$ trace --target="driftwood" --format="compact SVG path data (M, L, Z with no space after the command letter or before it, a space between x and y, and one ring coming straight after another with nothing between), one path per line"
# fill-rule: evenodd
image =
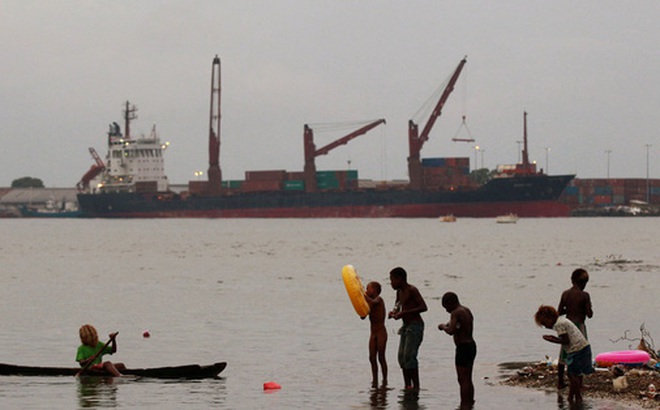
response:
M634 349L638 350L642 350L648 352L653 359L657 361L660 360L658 353L655 349L655 344L653 339L649 331L645 329L645 325L643 322L640 327L640 332L641 336L638 338L632 338L627 335L631 330L626 330L622 336L614 340L610 339L610 342L615 343L622 341L638 342L638 345ZM629 349L633 349L632 345L628 345Z

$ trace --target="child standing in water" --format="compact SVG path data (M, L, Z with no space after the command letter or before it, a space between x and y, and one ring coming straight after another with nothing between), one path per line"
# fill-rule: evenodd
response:
M551 335L544 335L543 339L550 342L560 344L564 347L567 353L566 361L569 384L569 402L578 404L582 402L581 390L583 385L583 375L589 374L593 373L592 358L592 354L590 345L588 341L573 322L564 317L560 317L557 311L553 306L540 306L535 315L535 320L538 325L557 331L557 336Z
M474 362L477 352L477 347L473 337L474 318L469 308L460 304L458 297L454 292L446 292L442 298L442 305L450 315L449 322L439 324L438 329L452 335L456 347L455 354L455 364L460 391L461 401L459 409L471 409L474 404L474 386L472 380L472 374Z
M382 374L382 386L387 387L387 376L388 370L385 352L386 352L387 334L385 323L385 305L383 300L380 296L381 290L381 286L378 282L372 281L367 284L365 298L369 305L370 309L369 317L370 323L369 357L372 373L372 387L378 387L378 363L380 363Z
M563 292L557 310L559 315L563 315L577 326L586 339L588 339L585 320L593 317L592 306L589 293L585 292L584 290L589 280L589 273L585 270L580 268L573 271L571 277L572 287ZM558 364L558 390L565 387L564 377L565 361L567 355L564 344L561 346L559 355Z
M420 390L419 378L418 351L423 339L424 322L420 314L427 311L427 306L421 294L417 288L407 282L407 272L401 267L396 267L390 271L390 280L392 288L396 291L395 309L389 312L388 317L397 320L402 318L403 324L400 330L400 340L398 354L398 361L402 370L406 391L415 392Z

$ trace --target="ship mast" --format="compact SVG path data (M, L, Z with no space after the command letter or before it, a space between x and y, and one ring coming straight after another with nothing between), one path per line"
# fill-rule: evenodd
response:
M209 158L208 181L207 194L212 195L219 195L221 192L221 183L222 179L220 166L219 165L220 145L221 103L221 67L219 57L216 55L213 61L212 70L210 104L209 129Z
M529 169L529 164L527 134L527 113L528 112L524 111L524 129L523 142L522 161L523 169L526 171L530 170Z
M527 124L527 116L528 112L524 111L523 126L523 141L522 158L522 162L516 165L515 174L520 175L533 175L537 174L536 169L536 164L529 161L528 141Z
M130 121L136 119L137 119L137 109L135 105L130 105L129 101L126 101L125 106L124 114L125 126L125 132L124 139L129 141L130 137Z

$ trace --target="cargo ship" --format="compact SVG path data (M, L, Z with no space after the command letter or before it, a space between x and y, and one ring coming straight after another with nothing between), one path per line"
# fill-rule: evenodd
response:
M408 160L409 182L377 182L360 180L356 170L316 171L315 159L384 123L384 119L373 121L321 148L316 149L312 127L304 125L304 170L291 172L284 170L246 171L244 180L223 181L220 165L220 59L216 56L212 63L209 129L209 166L206 180L189 181L187 190L176 192L170 188L164 169L164 153L169 144L162 143L154 128L150 136L133 137L130 132L130 121L136 118L136 108L127 101L124 111L124 130L116 123L111 124L107 140L108 148L104 163L94 149L89 148L95 162L78 184L78 201L83 217L108 218L353 218L411 217L434 218L449 214L459 217L494 217L512 212L520 217L569 217L570 208L557 200L574 175L550 176L536 170L536 164L529 161L527 151L526 112L524 119L524 143L521 163L500 167L486 183L477 183L471 174L469 157L447 158L421 158L421 149L450 94L466 62L465 57L455 69L421 132L413 119L408 124L409 155Z

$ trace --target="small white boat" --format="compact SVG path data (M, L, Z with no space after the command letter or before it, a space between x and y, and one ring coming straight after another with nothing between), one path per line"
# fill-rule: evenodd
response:
M442 216L439 218L441 222L456 222L456 217L452 214L448 214L444 216Z
M496 217L496 222L499 223L515 223L517 222L519 218L516 214L512 213L508 213L510 214L501 215Z

